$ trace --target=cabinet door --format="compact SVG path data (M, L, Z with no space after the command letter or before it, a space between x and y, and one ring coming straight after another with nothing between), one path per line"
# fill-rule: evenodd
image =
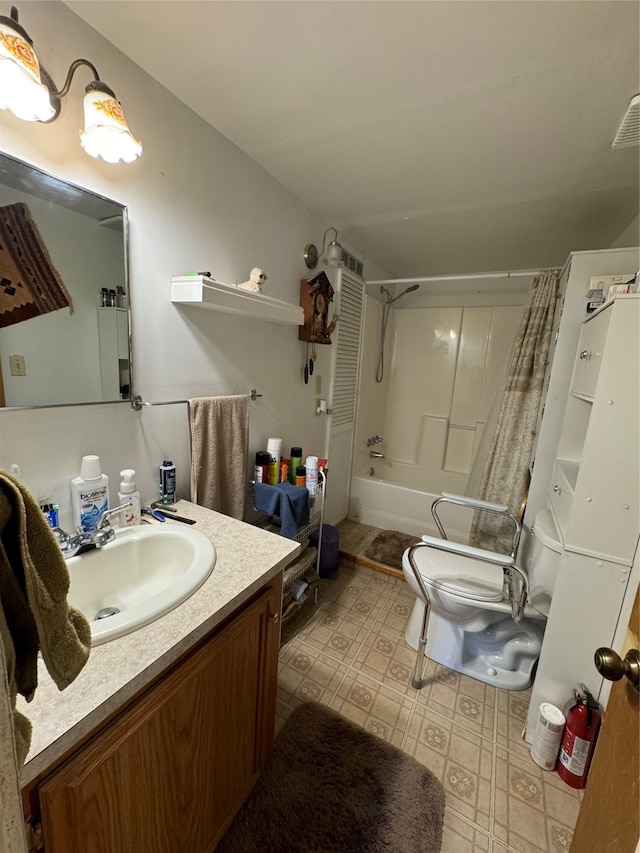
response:
M198 648L40 786L40 805L46 853L200 853L211 852L253 785L271 749L274 733L280 598L280 584L276 582Z
M612 308L608 307L588 321L584 323L580 337L579 346L571 388L572 393L585 397L592 398L594 397L608 330L612 315Z

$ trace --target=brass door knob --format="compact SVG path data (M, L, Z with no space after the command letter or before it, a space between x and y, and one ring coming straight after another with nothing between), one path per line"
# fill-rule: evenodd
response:
M613 649L602 647L597 649L594 655L594 663L599 673L608 680L617 681L624 677L628 679L636 690L640 692L640 649L630 649L623 660Z

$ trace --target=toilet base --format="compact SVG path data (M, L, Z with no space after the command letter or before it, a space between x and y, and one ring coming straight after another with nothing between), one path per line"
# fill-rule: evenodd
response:
M470 631L432 611L429 618L425 656L451 669L491 685L510 690L523 690L530 686L534 667L540 653L545 622L526 618L515 624L508 613L487 612L487 624L482 630ZM424 605L420 599L416 599L405 632L405 639L414 649L418 648Z

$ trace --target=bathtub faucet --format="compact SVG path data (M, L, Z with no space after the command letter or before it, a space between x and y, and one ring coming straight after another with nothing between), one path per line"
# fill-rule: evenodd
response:
M383 441L385 440L381 437L382 436L376 435L367 439L367 447L370 447L374 445Z
M371 450L369 454L370 458L381 459L385 459L385 455L383 453Z

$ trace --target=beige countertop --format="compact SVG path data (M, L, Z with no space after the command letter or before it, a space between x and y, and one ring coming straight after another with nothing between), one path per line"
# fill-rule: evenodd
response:
M213 540L217 554L216 564L209 578L191 597L172 611L150 624L122 637L92 648L88 662L75 681L63 692L58 691L40 658L38 666L38 686L33 702L27 703L19 696L18 707L34 725L31 747L21 778L22 785L27 784L102 722L244 602L287 565L300 550L298 543L185 501L178 501L178 514L197 519L196 528Z

